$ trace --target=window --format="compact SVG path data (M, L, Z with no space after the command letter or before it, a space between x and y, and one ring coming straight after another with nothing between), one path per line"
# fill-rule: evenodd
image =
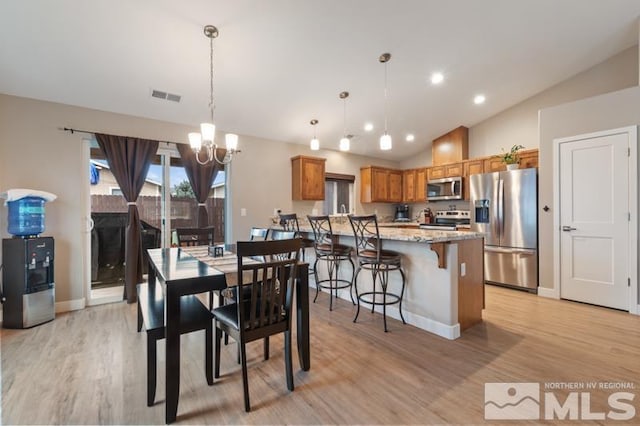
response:
M325 199L323 205L323 213L328 215L346 213L355 213L354 190L354 186L355 176L349 175L344 175L332 173L325 173Z
M122 190L118 187L110 187L110 195L123 195Z

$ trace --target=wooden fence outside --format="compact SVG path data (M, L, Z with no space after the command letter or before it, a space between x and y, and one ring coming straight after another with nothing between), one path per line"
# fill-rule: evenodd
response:
M186 197L171 197L171 229L197 227L197 217L198 203L194 198ZM161 198L157 196L140 196L136 203L141 219L156 228L161 229ZM206 202L209 219L209 226L214 227L214 237L217 242L224 242L224 198L215 198L209 197ZM122 195L91 195L91 211L96 213L113 212L127 213L127 203Z

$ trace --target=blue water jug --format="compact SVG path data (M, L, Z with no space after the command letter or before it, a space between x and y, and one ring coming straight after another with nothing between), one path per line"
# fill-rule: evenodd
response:
M44 222L45 218L44 198L29 196L13 201L7 202L8 210L8 232L13 235L18 236L35 236L41 234L45 228Z

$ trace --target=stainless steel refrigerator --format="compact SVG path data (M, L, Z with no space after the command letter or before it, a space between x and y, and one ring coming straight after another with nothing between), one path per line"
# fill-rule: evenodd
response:
M484 258L485 282L522 288L531 291L537 291L538 283L537 218L537 169L521 169L519 170L470 175L471 230L485 234L485 254Z

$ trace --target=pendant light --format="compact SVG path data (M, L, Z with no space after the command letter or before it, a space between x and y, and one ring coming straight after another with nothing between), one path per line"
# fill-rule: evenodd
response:
M387 121L387 100L388 96L387 83L387 63L391 58L391 53L383 53L379 58L379 62L383 63L385 72L384 73L384 134L380 138L380 150L391 150L392 146L392 137L388 134Z
M313 127L313 137L310 142L310 148L311 150L316 151L320 149L319 141L316 136L316 130L315 126L319 123L317 119L313 119L309 122Z
M339 94L339 98L343 100L343 137L340 139L339 146L340 151L350 151L350 140L347 135L346 130L346 100L349 96L349 92L344 91Z

